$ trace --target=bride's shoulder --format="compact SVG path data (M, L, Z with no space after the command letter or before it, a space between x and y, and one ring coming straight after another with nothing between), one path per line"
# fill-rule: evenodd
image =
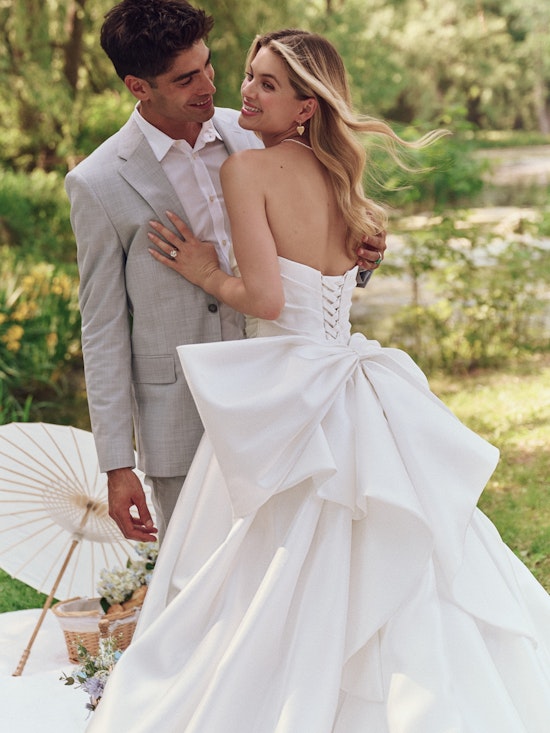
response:
M262 171L265 170L266 158L265 153L268 152L264 149L248 149L235 152L228 157L221 166L220 173L222 179L231 176L232 178L243 176L257 176L262 177Z

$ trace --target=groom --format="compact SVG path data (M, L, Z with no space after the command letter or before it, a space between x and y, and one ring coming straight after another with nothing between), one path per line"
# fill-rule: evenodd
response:
M183 219L200 240L215 242L221 264L229 268L230 233L219 180L219 168L229 153L261 145L257 137L237 126L238 112L214 107L214 71L205 42L214 22L212 17L182 0L123 0L107 13L101 32L101 45L137 104L127 123L66 176L66 188L71 204L71 221L77 242L83 351L88 402L101 471L108 474L109 512L127 539L152 542L156 533L140 482L134 471L134 438L139 464L152 491L159 533L162 537L203 431L202 425L175 352L178 345L243 337L242 317L155 260L148 254L150 219L169 224L165 212L170 209ZM385 249L384 235L366 243L360 264L371 270Z

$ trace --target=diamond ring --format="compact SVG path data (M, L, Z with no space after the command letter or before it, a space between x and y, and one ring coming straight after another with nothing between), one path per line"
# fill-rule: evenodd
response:
M178 252L178 250L174 249L172 249L169 254L169 255L172 259L176 259Z

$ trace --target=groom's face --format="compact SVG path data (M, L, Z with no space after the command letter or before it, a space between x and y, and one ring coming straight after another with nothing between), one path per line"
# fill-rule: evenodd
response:
M141 101L140 110L142 114L150 123L175 139L185 136L176 133L187 125L202 124L214 115L214 105L213 96L216 90L214 83L214 70L211 63L211 54L205 43L201 40L188 49L180 52L176 57L170 70L150 81L136 80L137 84L132 88L128 82L129 76L125 82L135 96Z

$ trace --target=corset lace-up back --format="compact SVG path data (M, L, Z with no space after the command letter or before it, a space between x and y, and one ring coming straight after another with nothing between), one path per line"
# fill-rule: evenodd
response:
M279 318L273 321L264 321L254 318L247 318L246 330L248 338L266 336L298 334L323 343L329 342L348 343L351 331L349 317L353 292L356 285L357 267L341 275L332 276L324 275L316 269L300 263L279 257L280 265L285 297L285 305Z
M343 288L345 283L344 276L338 278L322 276L321 282L322 288L322 307L325 333L327 340L338 341L341 333L340 320L341 307Z

